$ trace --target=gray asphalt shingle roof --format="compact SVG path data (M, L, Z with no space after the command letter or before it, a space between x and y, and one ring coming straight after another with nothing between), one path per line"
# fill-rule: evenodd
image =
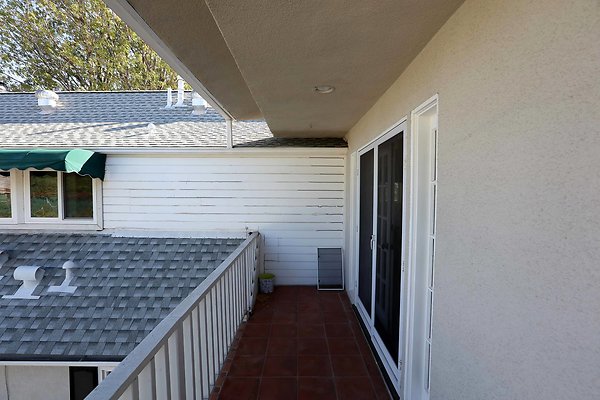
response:
M115 147L136 148L144 147L179 148L226 147L226 122L211 106L203 116L191 115L191 92L185 92L185 107L165 109L167 91L130 91L126 92L58 92L60 98L56 112L47 115L41 114L34 93L0 93L0 147L11 148L54 147L109 148ZM233 121L233 139L235 147L346 147L345 140L338 138L302 139L274 138L265 121ZM147 128L150 123L155 124L153 129Z
M8 251L9 258L0 269L0 360L121 360L178 304L196 287L241 243L243 239L116 237L104 234L46 233L0 233L0 250ZM33 294L42 296L37 300L3 299L2 295L13 294L22 283L13 279L14 268L23 265L43 266L46 274ZM74 294L50 293L46 290L52 285L60 285L65 275L62 264L70 259L80 266L75 271L76 278L70 284L78 287Z

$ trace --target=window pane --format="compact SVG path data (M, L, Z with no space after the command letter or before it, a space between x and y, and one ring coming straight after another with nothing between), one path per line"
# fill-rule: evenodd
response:
M71 174L63 173L63 191L64 195L63 199L64 203L64 218L93 218L93 212L92 179L88 176L82 176L70 173Z
M30 171L30 188L31 210L31 217L44 218L58 218L58 200L57 177L57 173L50 171Z
M12 218L11 205L11 185L10 172L0 172L0 218Z

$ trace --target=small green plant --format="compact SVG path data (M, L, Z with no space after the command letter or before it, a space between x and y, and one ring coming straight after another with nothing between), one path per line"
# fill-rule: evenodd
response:
M263 273L258 275L259 279L272 279L276 276L274 274L270 273Z

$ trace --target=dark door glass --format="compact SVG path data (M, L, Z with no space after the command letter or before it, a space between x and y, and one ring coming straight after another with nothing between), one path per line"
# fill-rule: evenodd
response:
M378 148L377 209L377 237L375 291L375 310L374 321L376 330L396 363L398 361L399 321L401 281L402 231L403 158L403 132L381 144Z
M372 298L372 257L371 240L373 232L373 201L374 179L374 150L371 150L360 156L360 189L359 199L360 203L359 239L359 280L358 295L363 305L369 314L371 314Z

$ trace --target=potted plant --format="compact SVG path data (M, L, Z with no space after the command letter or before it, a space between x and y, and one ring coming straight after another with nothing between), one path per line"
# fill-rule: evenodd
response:
M261 273L263 274L259 274L260 287L260 291L263 293L272 293L274 289L274 281L275 275L271 273Z

